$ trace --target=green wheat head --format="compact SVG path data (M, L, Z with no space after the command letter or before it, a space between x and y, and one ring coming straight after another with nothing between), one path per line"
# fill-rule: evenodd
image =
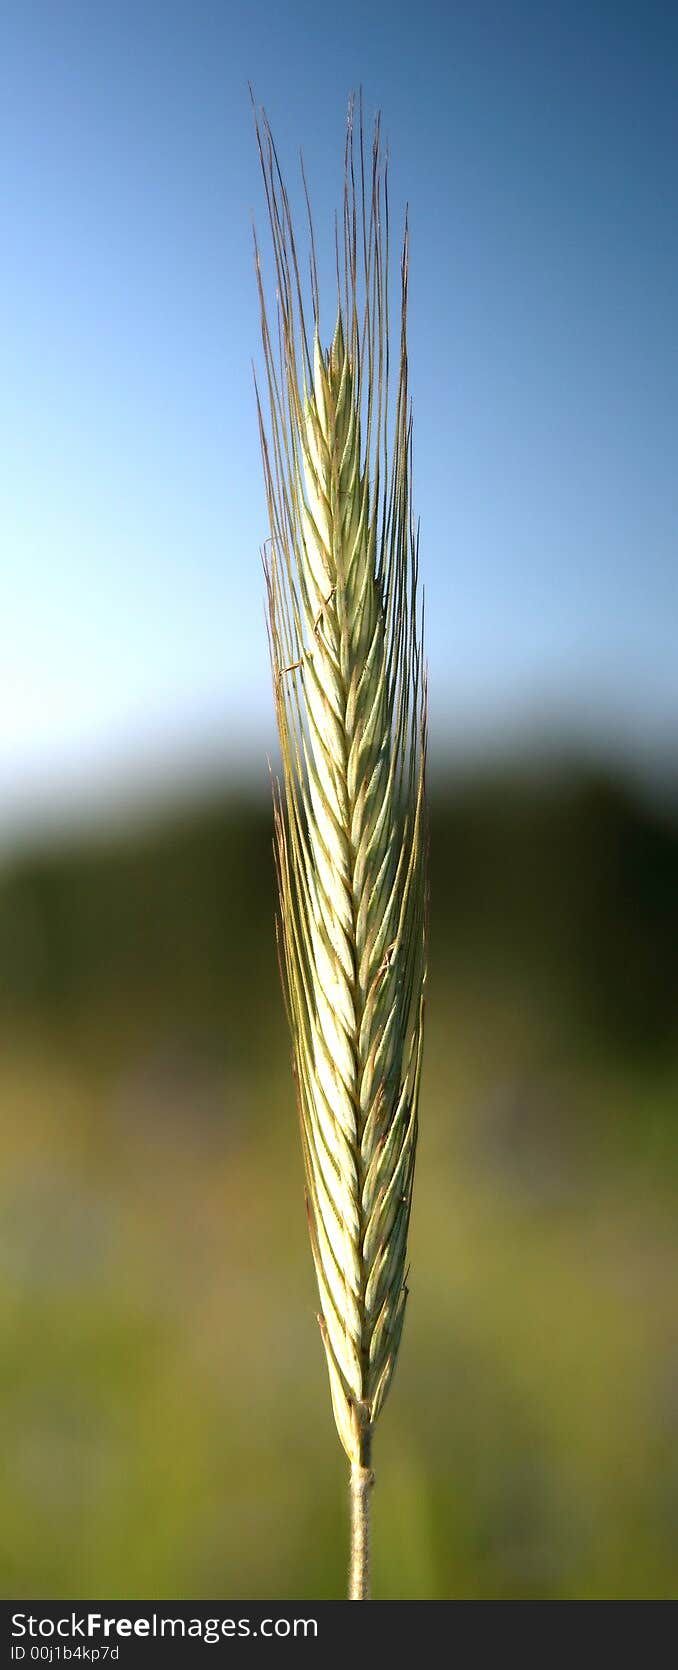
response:
M278 282L276 342L269 326L257 253L270 414L268 434L257 395L271 535L266 565L271 656L284 785L275 789L275 840L279 889L279 945L291 1032L305 1169L309 1228L322 1310L320 1319L338 1436L356 1468L369 1464L371 1430L386 1397L399 1348L406 1302L407 1237L412 1195L422 1048L426 937L426 849L424 788L426 697L417 597L418 543L411 512L411 420L406 383L407 227L402 260L396 400L389 398L388 201L377 122L370 163L348 117L342 233L337 238L336 324L329 352L321 347L316 250L310 226L312 331L309 341L291 213L266 117L257 126Z

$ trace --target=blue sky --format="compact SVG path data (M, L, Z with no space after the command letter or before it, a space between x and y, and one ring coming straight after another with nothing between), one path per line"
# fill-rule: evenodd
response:
M678 728L677 582L678 286L678 13L673 5L511 0L344 4L338 28L317 4L221 0L9 1L0 20L0 665L0 815L61 800L76 805L108 782L143 782L176 763L247 760L261 776L274 737L258 552L267 531L252 388L251 358L261 364L250 218L267 234L246 81L267 109L297 202L297 149L304 148L319 242L330 249L349 91L362 83L367 117L380 106L389 143L394 221L411 204L410 364L415 416L415 491L426 593L433 735L438 751L494 747L515 730L556 726L635 754L671 743Z

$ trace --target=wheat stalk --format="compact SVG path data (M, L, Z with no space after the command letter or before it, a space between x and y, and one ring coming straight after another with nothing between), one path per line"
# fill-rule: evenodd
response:
M377 120L367 185L361 120L355 144L351 110L347 135L342 233L336 237L337 317L330 350L321 349L317 265L309 210L313 343L309 343L290 207L266 117L256 120L277 277L277 352L269 326L257 249L256 255L270 411L268 436L257 397L271 536L266 564L270 645L284 787L274 789L280 956L291 1030L306 1180L308 1222L322 1310L320 1321L337 1430L351 1464L350 1598L368 1598L371 1437L394 1371L407 1297L406 1264L422 1049L426 926L424 795L426 699L417 604L418 541L411 516L411 421L407 385L407 223L402 254L399 365L389 445L388 200Z

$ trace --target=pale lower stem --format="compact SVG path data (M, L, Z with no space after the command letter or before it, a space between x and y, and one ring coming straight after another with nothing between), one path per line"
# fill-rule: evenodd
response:
M370 1436L366 1433L362 1448L362 1463L352 1463L350 1478L350 1552L348 1600L368 1600L370 1596L370 1496L374 1478L370 1465Z

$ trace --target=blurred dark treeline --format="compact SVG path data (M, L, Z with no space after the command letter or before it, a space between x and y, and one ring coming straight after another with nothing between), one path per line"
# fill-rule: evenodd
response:
M674 1050L678 1023L678 821L612 776L572 767L558 774L507 768L436 786L430 816L431 972L475 988L502 985L548 1006L564 1036L622 1059ZM270 807L230 794L110 837L81 838L18 855L0 878L0 1005L6 1016L19 1013L62 1025L123 1008L127 1016L149 1008L215 1029L225 1049L247 1052L254 1032L281 1024L272 926L275 909Z

